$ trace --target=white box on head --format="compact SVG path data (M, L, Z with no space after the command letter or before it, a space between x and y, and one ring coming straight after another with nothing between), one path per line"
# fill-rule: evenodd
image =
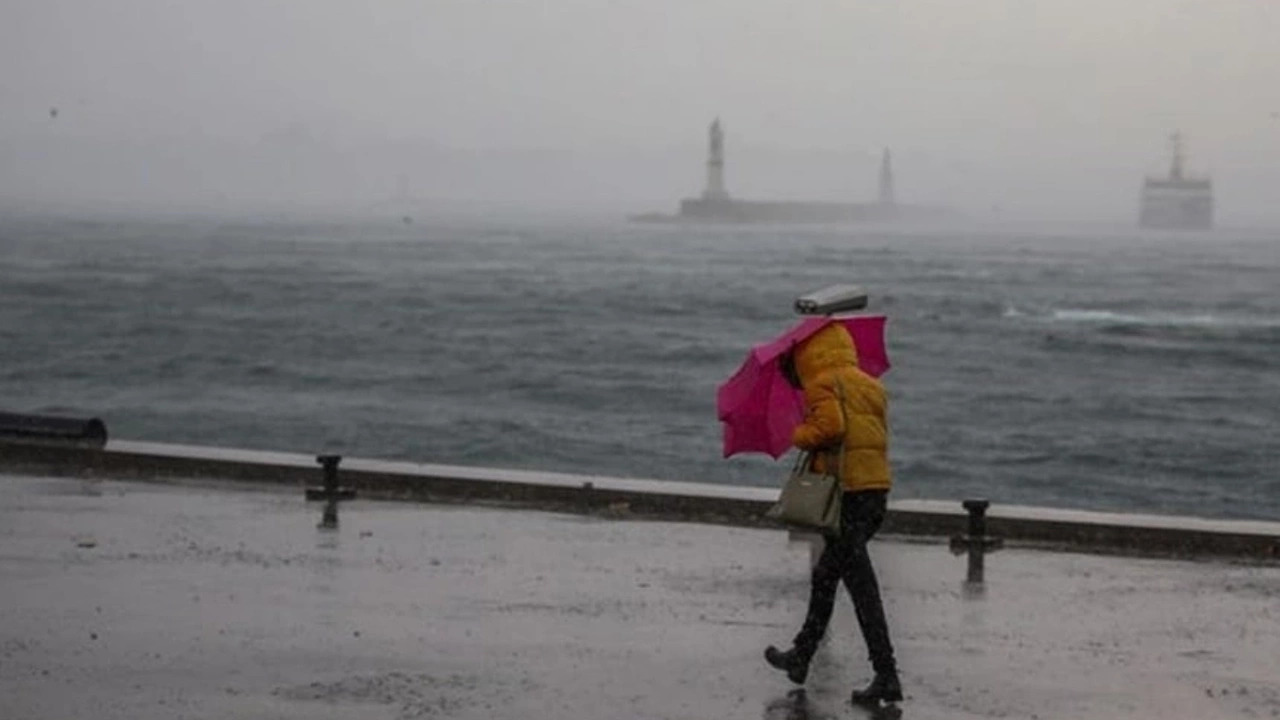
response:
M868 298L866 291L856 285L845 284L829 286L800 296L795 300L794 308L797 313L803 315L826 315L863 309L867 306Z

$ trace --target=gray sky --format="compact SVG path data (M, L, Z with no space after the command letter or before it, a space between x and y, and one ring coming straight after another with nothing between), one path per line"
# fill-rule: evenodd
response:
M1028 215L1129 219L1142 173L1163 169L1168 131L1180 127L1188 139L1191 168L1214 173L1221 219L1277 218L1280 183L1280 2L1273 0L611 0L474 0L280 1L0 0L0 196L183 200L373 200L406 187L416 196L616 211L663 210L700 189L705 126L717 114L727 123L729 190L744 196L871 197L878 148L894 147L903 199Z

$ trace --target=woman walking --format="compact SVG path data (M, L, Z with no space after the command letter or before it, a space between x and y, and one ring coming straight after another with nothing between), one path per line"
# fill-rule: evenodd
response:
M782 651L771 645L765 652L766 661L798 685L805 682L810 662L829 623L838 584L842 581L850 595L875 675L869 686L852 694L853 703L900 702L902 693L876 576L866 546L884 520L891 477L887 454L887 398L881 383L858 368L856 349L846 329L840 323L831 323L798 345L781 362L790 382L803 391L806 405L806 420L793 431L792 444L801 450L812 452L814 471L839 472L842 488L840 534L827 538L824 549L812 571L808 614L790 649Z

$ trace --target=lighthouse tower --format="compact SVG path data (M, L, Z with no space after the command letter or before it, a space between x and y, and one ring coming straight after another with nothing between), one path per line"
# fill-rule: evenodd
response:
M1184 154L1181 132L1174 132L1170 138L1170 142L1172 155L1169 179L1173 181L1181 181L1185 179L1183 171L1184 161Z
M707 201L726 201L730 198L725 188L724 173L723 131L718 117L711 125L709 129L709 150L707 164L707 171L706 186L703 193L703 199Z
M879 177L878 196L879 204L883 206L892 206L896 204L893 172L891 162L891 155L889 149L885 148L883 151Z
M1181 133L1175 133L1170 139L1172 155L1168 177L1147 177L1143 186L1139 221L1141 226L1158 229L1201 230L1212 229L1214 222L1214 198L1212 182L1209 177L1192 177L1186 171Z

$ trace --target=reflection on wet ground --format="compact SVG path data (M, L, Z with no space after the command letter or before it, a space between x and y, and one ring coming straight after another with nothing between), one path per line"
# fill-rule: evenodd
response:
M965 565L942 545L877 541L872 544L908 697L899 707L863 708L849 704L850 691L871 679L849 601L843 598L802 690L763 663L764 646L789 642L805 610L808 547L788 544L783 532L674 523L624 522L535 512L355 501L344 506L337 531L316 529L316 509L295 492L0 477L0 707L5 718L168 720L172 718L561 718L912 718L1280 718L1280 681L1274 674L1280 625L1280 569L1004 550L989 559L983 593L964 586Z
M823 710L810 702L806 690L801 688L790 691L783 696L772 700L766 703L764 716L765 720L824 720L846 716L841 714ZM901 720L903 713L901 706L896 704L889 704L872 707L851 705L848 716L868 718L870 720Z

